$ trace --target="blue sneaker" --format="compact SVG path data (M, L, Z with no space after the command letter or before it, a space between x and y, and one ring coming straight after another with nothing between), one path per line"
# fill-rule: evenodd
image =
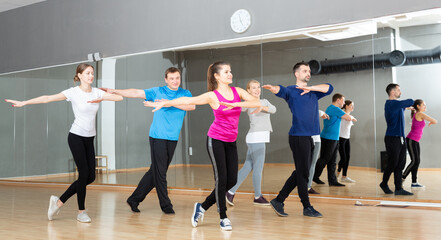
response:
M420 185L417 181L416 183L412 183L411 186L411 188L424 188L425 186L421 184Z
M199 221L199 219L202 223L204 215L204 211L200 203L196 202L194 205L194 209L191 220L192 224L193 227L197 227Z
M231 231L232 230L231 221L227 218L223 218L225 219L221 219L220 222L220 226L221 230L227 231Z

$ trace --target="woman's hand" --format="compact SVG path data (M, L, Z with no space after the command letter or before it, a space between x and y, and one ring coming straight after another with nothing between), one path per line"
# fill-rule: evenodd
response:
M96 99L92 99L94 100L87 101L87 103L99 103L105 100L102 98L98 98Z
M154 101L156 102L148 101L144 101L143 103L145 107L152 107L155 108L151 111L154 112L155 112L159 110L163 107L164 103L168 101L166 100L161 100L159 101Z
M25 102L26 101L20 101L8 99L5 99L6 102L11 103L12 103L12 107L22 107L26 105Z
M220 102L219 103L219 104L224 106L227 107L223 109L223 111L230 110L235 107L236 107L236 103Z

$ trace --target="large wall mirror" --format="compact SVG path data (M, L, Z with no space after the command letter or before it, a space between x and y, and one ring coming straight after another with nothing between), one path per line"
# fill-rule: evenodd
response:
M387 98L385 90L387 84L394 82L399 84L403 93L401 98L423 99L427 106L427 114L436 119L441 119L441 95L437 93L440 70L441 11L431 11L405 14L374 20L377 27L376 33L349 38L334 31L334 39L321 39L311 34L298 34L281 38L267 38L251 42L194 49L183 49L115 58L115 88L121 89L132 88L142 89L165 85L164 72L169 67L174 66L182 70L182 87L190 90L194 96L206 92L206 74L208 66L215 61L222 60L231 63L234 86L245 88L248 81L254 79L263 84L280 84L285 86L295 84L292 68L295 63L302 61L314 63L311 84L330 83L334 86L334 93L340 93L355 103L353 114L358 120L351 130L351 158L348 174L356 183L345 183L346 187L335 187L313 184L313 188L324 196L376 198L396 198L392 195L385 195L378 186L382 178L382 156L386 126L384 118L384 104ZM3 118L0 122L2 158L0 165L0 179L8 181L13 180L55 182L72 182L76 177L75 169L66 139L73 117L70 103L60 102L15 109L4 103L0 107ZM126 99L115 104L115 149L114 169L100 172L94 184L136 185L150 165L149 129L153 116L151 109L144 107L141 99ZM183 125L179 142L167 176L168 184L171 189L211 189L214 185L212 168L206 149L206 135L213 118L212 109L207 106L200 106L194 111L188 112ZM286 103L267 90L262 90L261 96L277 107L277 112L271 116L273 132L267 145L262 184L262 193L277 193L294 167L292 156L288 143L288 132L291 125L291 114ZM56 93L74 85L72 80L76 65L66 66L1 75L1 94L5 98L27 99L44 94ZM438 200L436 183L441 179L439 158L436 151L440 141L441 130L438 124L426 127L420 143L421 157L417 180L426 187L419 189L411 189L411 174L404 182L404 188L415 193L405 199ZM245 160L247 149L245 138L249 128L249 119L246 113L242 113L237 141L240 168ZM238 191L253 193L252 178L250 174ZM105 87L100 76L103 63L97 63L96 68L96 85ZM332 94L320 100L320 109L325 110L331 103ZM100 138L103 130L98 131L97 144L97 155L107 155L100 147ZM406 135L410 130L410 112L406 111ZM320 178L327 183L326 168ZM98 126L107 116L99 115ZM389 185L393 186L393 177Z

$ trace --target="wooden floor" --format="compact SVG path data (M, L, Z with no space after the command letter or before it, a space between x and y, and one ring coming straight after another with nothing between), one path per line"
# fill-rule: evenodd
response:
M324 218L317 219L302 216L301 205L296 197L290 197L285 203L285 211L291 215L279 218L269 206L258 206L252 205L252 195L238 194L235 199L236 206L228 208L228 215L232 222L233 232L220 231L218 215L215 208L211 208L206 214L203 222L196 228L192 227L190 221L194 202L203 200L207 193L180 194L172 193L170 197L174 205L176 215L165 215L160 211L156 194L149 195L140 206L141 213L133 214L124 202L133 189L107 190L88 190L86 206L93 223L88 224L76 222L77 207L76 195L68 201L53 221L47 221L47 211L49 196L53 194L58 196L65 190L66 186L49 187L12 185L0 183L0 239L151 239L401 239L439 239L441 232L439 225L441 218L441 210L433 209L402 208L363 206L355 206L352 202L336 203L331 200L312 199L313 206L323 214Z
M440 184L441 186L441 170L421 170L419 173L419 182L427 186L423 189L416 190L410 188L410 175L404 184L405 189L414 193L414 196L403 196L385 195L378 186L382 179L382 173L373 169L359 168L353 167L349 169L348 176L357 181L356 183L349 183L344 187L329 187L328 184L322 185L313 184L313 188L322 194L319 196L362 198L403 199L414 201L425 201L441 203ZM168 185L170 188L187 189L212 189L214 185L212 168L210 164L206 166L190 166L170 167L167 175ZM262 192L269 194L273 194L279 191L294 168L292 165L265 165L262 183ZM98 174L96 181L92 184L113 184L129 186L136 186L146 171L145 170L103 174ZM58 177L28 178L27 181L69 183L73 182L77 177L74 173L68 176ZM253 192L252 178L251 173L241 186L238 191L247 192ZM321 179L327 183L326 168ZM390 188L394 191L393 180L393 175L389 183Z

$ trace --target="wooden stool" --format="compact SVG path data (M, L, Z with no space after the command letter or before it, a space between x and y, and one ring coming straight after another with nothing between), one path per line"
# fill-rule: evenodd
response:
M97 155L96 157L95 155L96 163L96 170L105 170L107 175L108 171L108 157L105 155ZM105 164L100 164L100 160L103 160L101 159L105 159Z

